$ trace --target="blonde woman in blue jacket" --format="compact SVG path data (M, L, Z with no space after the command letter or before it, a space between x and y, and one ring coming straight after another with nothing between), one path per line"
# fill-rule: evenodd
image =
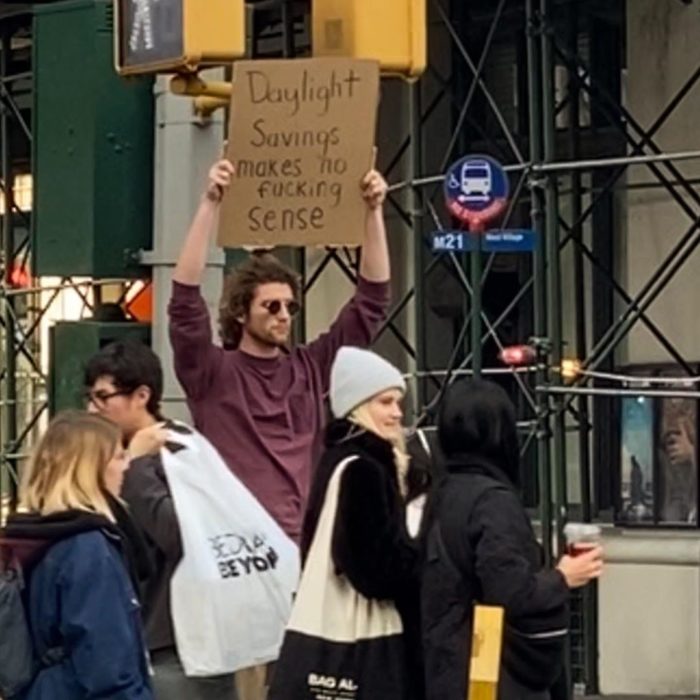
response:
M22 492L22 512L10 517L2 540L21 562L28 579L27 611L36 655L46 661L29 686L18 696L23 700L88 700L92 698L109 698L113 700L153 700L137 597L129 573L127 559L113 509L113 495L119 492L128 461L118 429L103 418L78 412L60 415L52 422L33 455Z

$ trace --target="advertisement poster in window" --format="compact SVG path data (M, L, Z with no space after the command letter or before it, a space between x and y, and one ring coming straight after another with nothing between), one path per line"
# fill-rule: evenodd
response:
M654 403L650 398L641 397L626 397L622 398L621 413L621 509L618 520L627 523L652 523L654 519Z
M659 510L660 522L664 524L698 524L697 504L697 485L698 463L697 437L698 417L697 400L692 398L664 398L659 400L656 443L658 464L660 505ZM678 388L670 384L668 388Z

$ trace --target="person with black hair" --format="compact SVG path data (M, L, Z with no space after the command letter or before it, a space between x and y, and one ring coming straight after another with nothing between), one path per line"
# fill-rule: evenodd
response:
M150 347L138 341L127 340L113 343L102 348L87 364L84 377L88 410L99 413L119 427L131 458L130 468L125 475L122 494L135 521L144 532L154 566L152 573L142 584L144 620L150 654L155 673L153 683L156 698L167 700L216 700L233 696L234 682L230 675L189 679L185 675L177 655L171 610L170 583L183 554L180 527L172 494L166 476L160 452L168 436L167 428L173 426L161 413L163 374L160 360Z
M438 415L438 438L446 473L435 489L427 507L425 533L425 559L422 586L422 620L428 700L463 700L468 686L474 604L502 606L506 613L499 691L501 700L546 700L563 667L565 642L568 634L569 592L600 576L603 564L600 546L577 557L563 556L555 568L544 568L541 549L519 496L520 476L519 448L514 406L503 389L490 381L457 381L447 390Z

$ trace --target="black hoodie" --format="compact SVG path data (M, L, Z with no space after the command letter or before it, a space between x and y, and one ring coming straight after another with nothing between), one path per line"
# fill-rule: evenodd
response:
M505 391L489 381L457 382L447 391L440 413L438 428L446 475L432 495L427 512L426 555L422 584L423 639L428 682L428 700L450 700L465 697L468 679L473 604L502 605L507 616L502 660L510 675L522 686L533 692L547 689L561 671L568 618L569 590L560 571L543 568L542 552L517 492L519 473L515 413Z
M58 541L82 533L95 530L103 530L106 536L114 538L115 542L119 542L119 533L114 524L100 514L78 510L69 510L44 516L37 513L17 513L10 516L4 529L0 535L0 545L5 557L11 556L17 559L26 574L37 564L49 548Z

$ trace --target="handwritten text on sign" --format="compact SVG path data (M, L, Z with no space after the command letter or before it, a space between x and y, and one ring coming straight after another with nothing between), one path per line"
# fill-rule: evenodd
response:
M365 218L365 206L361 196L360 181L371 166L379 88L379 71L377 62L346 59L298 59L274 61L243 61L235 64L228 156L236 168L237 175L224 201L219 232L219 245L229 247L248 245L355 245L361 243Z

